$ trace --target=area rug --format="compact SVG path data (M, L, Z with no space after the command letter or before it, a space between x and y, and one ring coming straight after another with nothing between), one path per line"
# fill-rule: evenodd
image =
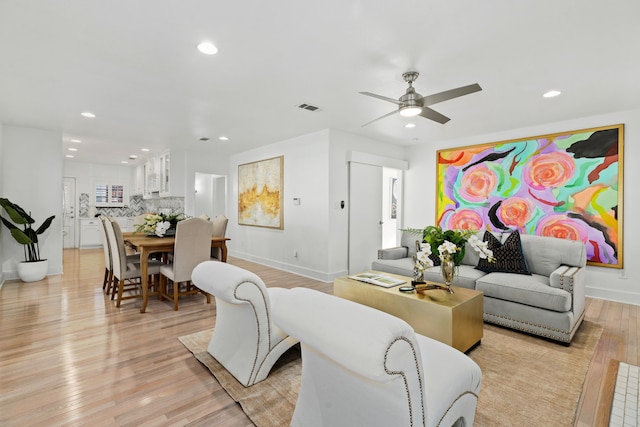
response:
M478 402L475 426L538 426L542 425L573 426L577 404L581 394L583 382L595 347L602 333L602 325L584 321L570 346L565 346L536 337L488 324L484 325L484 336L481 344L469 352L469 356L481 367L483 373L482 386ZM296 345L286 353L274 367L266 380L246 389L205 351L213 330L207 330L178 338L213 374L230 396L241 405L243 410L257 427L288 426L294 409L300 383L300 350Z

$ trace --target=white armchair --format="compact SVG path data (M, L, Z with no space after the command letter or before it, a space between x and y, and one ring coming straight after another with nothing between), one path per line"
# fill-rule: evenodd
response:
M305 288L294 288L280 298L274 312L274 319L283 331L300 340L302 351L302 373L301 386L291 426L430 426L473 425L482 373L478 365L463 353L442 343L414 333L413 329L405 321L378 310L331 295Z
M259 277L253 273L230 264L214 261L204 261L192 271L192 283L200 289L215 296L216 308L216 320L213 334L207 351L241 383L247 387L264 380L269 373L273 365L283 353L298 341L285 333L272 322L272 306L288 289L272 287L267 288Z

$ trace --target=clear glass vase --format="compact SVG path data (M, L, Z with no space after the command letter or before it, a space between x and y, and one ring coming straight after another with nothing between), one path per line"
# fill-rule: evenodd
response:
M441 264L441 274L444 282L446 286L450 293L454 293L454 292L451 286L456 272L456 267L455 263L453 259L449 254L443 257Z

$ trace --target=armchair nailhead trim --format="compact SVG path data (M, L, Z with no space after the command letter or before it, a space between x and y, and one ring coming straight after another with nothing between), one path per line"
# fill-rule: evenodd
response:
M441 426L444 419L447 414L452 408L459 399L468 394L472 395L476 400L477 402L478 396L478 395L470 391L465 391L457 397L447 409L444 413L440 420L438 421L437 426Z
M492 323L523 331L529 333L553 339L553 340L570 343L571 331L564 330L555 328L551 328L547 326L523 321L506 316L489 313L485 311L483 315L494 317L489 321ZM541 332L538 330L520 326L523 325L529 325L533 327L558 333L557 334L553 334ZM515 325L499 320L504 318L504 320L518 323ZM574 324L579 325L579 321ZM561 333L561 336L556 335Z
M414 426L413 419L413 409L410 392L405 373L402 371L392 371L387 368L387 360L388 352L395 343L399 341L403 341L407 343L412 351L420 388L421 403L422 425L424 426L426 423L425 417L424 402L423 388L421 367L414 347L410 340L403 336L395 338L388 346L384 357L384 366L385 372L389 375L398 375L402 376L404 382L407 399L409 414L410 426Z
M237 300L247 302L251 307L254 313L254 316L258 333L258 337L253 365L248 382L250 386L256 378L258 370L256 369L257 359L258 361L260 343L263 338L256 309L253 303L249 300L238 297L237 292L239 287L243 284L249 284L255 286L262 294L262 300L265 305L265 312L267 315L267 338L269 351L271 348L271 342L270 344L271 334L270 327L271 323L269 307L266 306L266 297L262 289L253 282L245 281L237 284L234 290L234 296Z

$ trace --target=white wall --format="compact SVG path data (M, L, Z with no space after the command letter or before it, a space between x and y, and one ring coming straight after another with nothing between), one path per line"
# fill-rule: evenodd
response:
M230 158L229 209L229 221L227 236L232 239L229 243L229 254L325 281L347 273L348 247L348 175L347 152L356 151L397 158L402 158L402 148L335 130L322 130L235 155ZM242 164L274 157L284 155L284 230L237 225L237 166ZM301 205L293 205L293 198L301 198ZM340 208L340 201L345 201L345 209ZM298 258L294 257L294 251L298 252Z
M405 174L405 226L419 228L435 223L436 212L435 208L436 150L526 137L623 123L625 127L624 144L624 198L623 215L627 220L623 222L623 270L601 267L587 266L587 295L595 297L640 305L640 287L637 282L640 277L640 264L636 262L640 254L640 241L635 237L639 235L640 226L634 222L635 214L640 208L640 194L635 186L640 180L640 169L636 165L635 159L640 159L640 149L637 142L640 138L640 110L635 110L560 122L491 134L481 135L463 139L446 141L436 144L415 146L408 149L410 168Z
M4 171L5 169L6 155L4 154L3 143L3 125L0 121L0 171ZM0 288L4 281L4 273L2 267L3 262L4 258L3 254L4 250L4 244L0 244ZM3 186L4 178L4 173L0 172L0 197L4 197L4 190ZM0 243L2 242L3 236L7 231L6 227L0 224Z
M63 176L62 135L58 132L22 127L4 125L2 132L2 180L2 188L3 196L30 212L38 227L49 216L56 215L49 229L39 237L40 256L49 260L49 274L62 274L62 180ZM2 241L2 270L6 279L17 279L16 264L24 259L23 247L15 242L9 233L3 232L1 237Z

